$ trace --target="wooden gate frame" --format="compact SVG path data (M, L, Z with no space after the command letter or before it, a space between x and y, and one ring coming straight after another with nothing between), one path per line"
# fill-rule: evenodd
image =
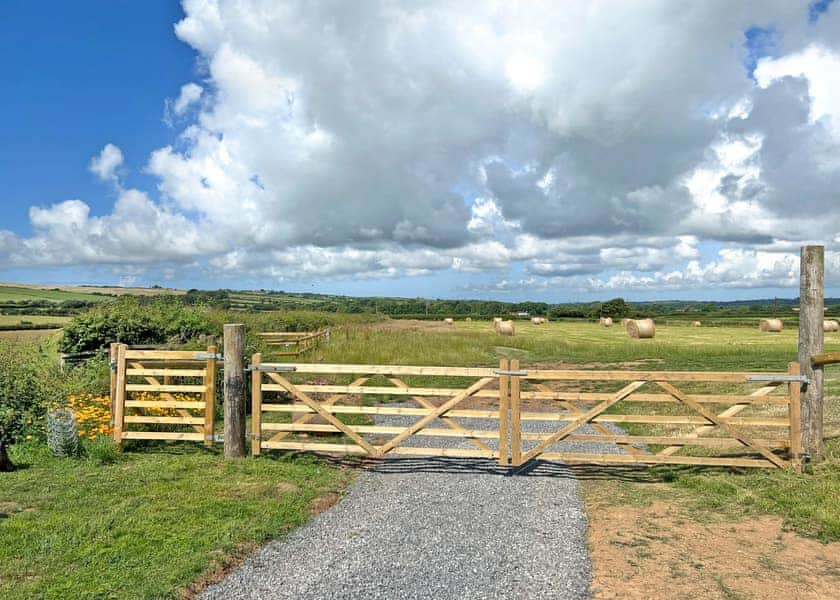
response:
M114 442L119 445L127 439L148 440L170 440L202 441L206 446L214 443L216 379L218 354L215 346L209 346L206 352L186 351L135 350L122 343L111 346L116 358L112 364L112 413ZM126 427L131 424L159 424L191 426L194 432L131 431ZM127 409L138 409L153 408L175 409L180 416L127 415ZM160 396L161 400L127 400L128 392L150 392ZM172 384L174 377L201 378L201 384ZM201 394L201 399L194 401L177 400L174 393ZM142 377L145 383L129 383L128 378ZM195 416L189 410L203 410L202 416Z

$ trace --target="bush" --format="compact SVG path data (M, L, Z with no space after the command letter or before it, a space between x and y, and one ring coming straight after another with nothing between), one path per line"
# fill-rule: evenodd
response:
M60 398L61 391L47 384L55 373L55 367L48 362L34 345L0 342L0 471L9 471L15 469L8 455L8 447L25 439L43 435L45 428L45 415L46 407L51 396L56 395Z

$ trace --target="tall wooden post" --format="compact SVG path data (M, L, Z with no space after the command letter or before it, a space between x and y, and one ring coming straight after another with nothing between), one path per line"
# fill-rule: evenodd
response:
M823 366L812 366L811 357L823 352L824 347L824 246L802 246L801 251L800 283L799 339L798 356L801 371L808 379L808 383L803 385L801 394L802 450L806 458L816 462L821 458L823 442Z
M246 456L245 435L245 391L246 393L244 356L245 346L245 326L241 324L224 324L224 456L228 458L237 458Z
M109 425L112 431L115 425L116 403L116 384L118 343L111 343L109 347L110 389L109 395L110 397L110 420Z

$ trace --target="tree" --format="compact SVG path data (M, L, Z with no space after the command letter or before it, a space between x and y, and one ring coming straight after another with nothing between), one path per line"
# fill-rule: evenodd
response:
M6 342L0 344L0 472L12 471L15 467L8 454L8 448L36 430L39 423L43 423L46 407L46 380L49 373L40 357L38 348L34 346Z
M630 308L624 300L625 299L619 297L603 303L600 308L601 315L616 318L620 318L628 316L630 313Z

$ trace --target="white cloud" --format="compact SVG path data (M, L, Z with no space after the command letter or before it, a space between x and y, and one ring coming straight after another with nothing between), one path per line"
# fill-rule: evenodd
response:
M118 175L118 169L123 165L124 159L122 152L115 144L108 143L103 148L99 155L92 158L89 164L89 170L101 180L108 182L116 182Z
M522 263L529 281L601 289L782 284L791 281L779 249L815 238L838 250L840 167L840 58L831 40L840 26L838 11L830 11L809 25L805 4L781 0L758 3L703 2L675 12L670 1L570 3L559 11L555 2L279 3L268 0L186 0L176 36L195 50L205 86L189 81L165 108L184 127L176 141L151 153L145 171L158 179L157 190L120 190L112 213L93 217L84 201L73 200L31 210L34 234L28 238L0 231L0 259L5 264L163 264L199 260L210 277L242 274L279 280L417 275L443 271L491 271L510 285L510 265ZM759 60L753 82L745 68L744 32L751 27L773 25L782 35L776 58ZM117 183L123 153L109 143L89 167L101 180ZM703 263L699 247L709 240L725 246L718 259Z

